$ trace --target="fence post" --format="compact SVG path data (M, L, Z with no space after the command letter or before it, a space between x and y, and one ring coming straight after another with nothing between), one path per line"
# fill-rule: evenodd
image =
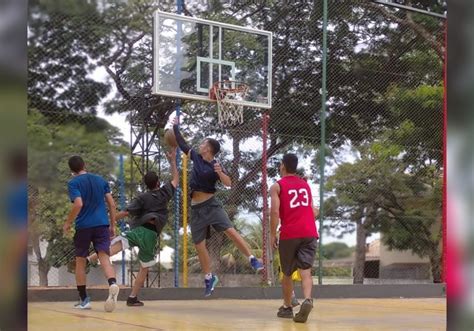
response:
M262 120L262 139L263 143L262 168L262 196L263 200L262 231L262 256L264 268L262 278L264 284L268 284L269 280L269 253L267 248L269 247L268 242L268 205L267 172L267 142L268 120L268 113L264 112Z
M322 90L321 113L320 117L321 125L320 164L320 199L319 232L319 257L318 284L322 285L322 260L323 256L322 239L324 212L324 178L325 156L325 150L326 146L325 142L326 136L325 128L326 112L326 103L327 93L326 89L327 71L327 31L328 9L328 4L327 0L323 0L323 24L322 67Z
M179 287L179 256L180 258L179 249L179 236L180 202L180 185L178 180L175 197L175 209L174 232L175 237L174 248L174 287ZM176 44L177 52L179 52L181 45L181 28L182 30L181 22L178 22L178 30L176 40ZM180 81L180 72L181 68L180 57L178 56L176 61L177 73L177 80ZM183 0L177 0L177 14L181 14L184 5ZM178 98L176 108L176 116L179 120L180 114L180 101ZM179 173L180 167L181 159L177 153L176 159L177 167Z
M125 193L125 187L124 182L125 184L124 167L124 159L122 154L120 154L119 159L119 204L120 210L125 210L126 206ZM125 270L125 250L122 250L122 265L121 263L122 271L122 285L126 285ZM123 219L119 221L120 230L121 232L125 231L125 225Z
M443 94L443 131L444 135L443 140L443 202L442 225L442 268L441 281L446 283L447 252L447 184L447 58L448 54L447 47L447 35L448 24L446 19L445 23L444 40L445 53L443 67L443 85L444 89Z
M187 243L188 237L187 230L188 208L188 192L187 190L188 186L187 169L188 159L187 155L183 153L182 158L182 172L183 202L182 206L183 206L182 220L183 218L183 262L182 260L183 266L183 287L188 288L188 247Z

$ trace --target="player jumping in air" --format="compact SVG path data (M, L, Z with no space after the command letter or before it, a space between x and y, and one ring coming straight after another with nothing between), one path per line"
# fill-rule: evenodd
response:
M251 252L248 244L235 229L221 203L215 198L216 186L217 181L222 182L225 186L230 187L232 183L230 178L226 173L222 167L214 158L220 152L220 145L217 140L210 138L204 139L199 146L197 151L193 149L186 143L179 130L177 117L175 118L173 128L176 138L177 143L182 151L189 156L193 163L192 173L190 182L191 194L191 226L192 238L196 248L203 273L205 274L205 296L210 296L218 282L218 277L211 270L211 260L206 245L206 239L208 231L211 226L218 232L224 232L248 259L250 264L254 270L263 270L263 265Z

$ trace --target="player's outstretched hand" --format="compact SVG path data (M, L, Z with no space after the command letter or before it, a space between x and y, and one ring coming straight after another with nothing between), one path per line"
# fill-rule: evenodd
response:
M172 147L166 154L167 158L170 163L175 162L176 162L177 147Z
M177 116L173 119L172 124L174 125L178 125L179 123L179 117Z

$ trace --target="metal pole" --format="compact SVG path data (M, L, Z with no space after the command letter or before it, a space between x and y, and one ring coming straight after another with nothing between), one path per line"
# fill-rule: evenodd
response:
M321 113L320 117L321 125L320 160L320 198L319 241L319 257L318 284L322 285L322 261L323 255L322 242L323 244L322 238L324 214L324 179L325 157L325 149L326 129L325 125L326 115L326 103L327 93L326 89L327 71L327 36L328 14L328 0L323 0L323 28L322 35L323 39L322 52L322 90Z
M443 249L442 254L442 270L441 281L446 283L447 251L446 246L447 248L447 55L448 57L447 50L447 22L445 22L445 30L444 37L445 51L443 71L444 94L443 97L444 101L443 108L443 163L443 206L442 229L442 245Z
M264 112L262 120L262 139L263 143L262 168L262 196L263 200L262 231L263 241L262 254L263 264L264 268L262 278L264 284L268 284L269 276L269 261L268 256L269 256L267 248L268 248L268 208L267 167L267 141L268 119L268 113Z
M124 167L124 159L122 154L120 154L119 161L119 204L120 210L125 210L126 206L125 197L125 187L124 182L125 184ZM122 271L122 285L126 285L125 282L126 282L125 271L125 250L122 250L122 261L121 265ZM120 230L122 233L125 229L125 225L123 220L119 221Z
M188 190L187 192L188 185L187 170L188 158L186 154L183 154L182 158L183 158L182 180L183 194L183 217L182 215L183 223L183 287L188 288L188 247L187 243L188 237L187 230L188 208Z
M179 288L179 256L180 258L179 249L179 230L180 208L180 186L178 181L175 196L175 209L174 232L175 237L174 254L174 286ZM182 27L180 22L178 20L178 27L176 43L177 56L176 63L176 72L177 80L180 81L180 77L181 63L179 54L181 47L181 37ZM183 0L177 0L177 13L180 14L182 13L183 5ZM178 99L176 109L176 117L179 118L180 116L180 103ZM176 159L177 167L179 173L180 167L181 159L177 153Z

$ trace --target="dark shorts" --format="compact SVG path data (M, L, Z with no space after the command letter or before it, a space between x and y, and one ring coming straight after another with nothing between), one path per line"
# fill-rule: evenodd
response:
M306 238L301 238L280 240L279 245L279 250L281 269L284 275L289 276L298 269L310 269L314 262L317 244L317 239L313 237Z
M211 225L218 233L234 227L231 222L221 203L213 197L197 205L191 205L191 227L192 237L194 244L197 244L209 237L210 229Z
M107 224L106 226L102 226L90 228L85 228L76 230L74 237L75 255L77 257L87 257L89 253L90 244L92 243L95 251L97 252L101 251L106 253L110 256L110 236L109 227Z

